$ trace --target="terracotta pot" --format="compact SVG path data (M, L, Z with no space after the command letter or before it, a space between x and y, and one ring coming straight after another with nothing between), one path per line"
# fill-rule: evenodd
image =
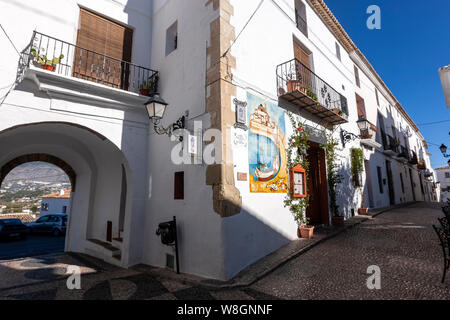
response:
M339 115L339 109L335 108L331 110L333 111L332 112L338 115Z
M370 209L366 208L362 208L358 209L359 216L360 215L368 215L368 210Z
M313 237L314 227L312 226L300 226L298 229L299 233L301 238L308 239L312 239Z
M300 83L298 81L294 80L291 80L287 82L287 84L288 92L292 92L298 90L300 90Z
M140 94L144 96L149 96L149 89L140 89Z
M56 70L56 66L49 65L45 65L42 67L46 70L54 72Z
M344 226L344 221L345 221L344 217L340 217L334 216L336 217L332 217L332 224L335 226L339 226L337 227Z

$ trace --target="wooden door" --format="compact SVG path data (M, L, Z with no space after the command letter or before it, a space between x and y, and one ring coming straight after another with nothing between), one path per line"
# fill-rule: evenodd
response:
M297 60L301 63L296 65L297 80L299 80L301 84L301 86L306 86L304 87L312 88L311 78L310 63L310 58L308 53L299 45L295 42L294 43L294 55Z
M325 151L321 148L316 143L310 142L310 147L308 151L309 171L308 180L308 184L309 206L306 213L307 217L310 218L310 224L322 224L329 225L329 215L328 192L325 158Z
M132 38L133 30L81 8L78 33L77 38L77 46L74 59L73 76L87 80L101 83L109 86L128 90L130 68L129 64L122 61L131 62L131 56Z
M393 178L392 171L391 162L386 160L386 166L388 182L389 196L391 205L395 205L395 195Z

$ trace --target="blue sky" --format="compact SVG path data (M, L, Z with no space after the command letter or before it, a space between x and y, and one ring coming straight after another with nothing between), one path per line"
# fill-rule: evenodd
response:
M438 68L450 64L450 0L326 0L325 1L352 39L372 64L399 101L419 127L423 135L429 143L429 152L433 154L431 161L434 168L447 165L447 160L442 155L437 145L444 143L450 148L450 122L432 125L420 125L445 120L450 120L450 110L446 109L444 96L438 73ZM365 26L369 15L365 12L370 5L378 5L381 10L381 30L370 30Z

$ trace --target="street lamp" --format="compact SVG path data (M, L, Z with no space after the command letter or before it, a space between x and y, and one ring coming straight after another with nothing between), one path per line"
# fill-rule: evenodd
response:
M364 116L357 121L357 124L361 132L367 132L369 130L370 126L370 123Z
M445 158L449 158L450 156L450 155L448 155L446 154L447 150L447 146L444 144L442 144L439 149L440 149L440 150Z
M167 134L170 138L172 136L174 131L186 128L185 127L185 120L186 120L185 116L180 117L177 121L169 126L170 127L165 128L159 125L161 121L164 116L168 103L166 102L156 92L150 99L150 100L145 103L146 110L150 119L154 125L154 131L159 135ZM179 136L178 139L179 141L183 141L183 136Z

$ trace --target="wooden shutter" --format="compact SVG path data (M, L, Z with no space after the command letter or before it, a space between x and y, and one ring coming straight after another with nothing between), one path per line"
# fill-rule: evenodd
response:
M304 50L295 42L294 43L294 57L304 65L298 65L297 68L297 78L300 82L300 86L304 86L312 89L311 78L310 65L309 54Z
M358 117L359 119L364 118L366 118L367 120L365 105L364 99L362 98L357 94L356 95L357 109L358 113Z
M110 86L127 90L129 81L130 65L121 61L131 62L131 52L133 31L128 28L84 9L80 9L80 17L78 34L77 39L77 47L75 51L74 71L72 76L100 83Z

